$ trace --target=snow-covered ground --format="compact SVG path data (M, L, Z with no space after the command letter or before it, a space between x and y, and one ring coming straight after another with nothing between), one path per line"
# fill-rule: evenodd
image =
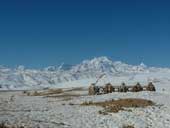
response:
M25 69L21 66L16 69L11 69L3 67L0 68L0 122L4 121L9 124L17 124L35 128L111 128L121 128L125 125L132 125L136 128L170 128L170 69L166 68L160 68L148 67L143 64L136 66L125 64L121 62L114 62L105 57L101 57L90 60L83 61L81 64L70 67L62 65L58 67L49 67L42 70ZM103 110L103 108L95 106L81 106L80 104L86 101L104 101L114 99L119 99L121 98L141 98L151 100L156 103L156 105L144 108L130 108L132 111L120 111L117 113L111 113L108 115L102 115L98 113L99 110ZM128 85L133 85L139 82L143 85L145 85L149 82L153 82L156 87L157 92L146 92L146 91L134 93L130 92L126 93L120 93L116 92L110 94L94 96L88 96L87 88L90 84L95 82L98 77L103 74L106 75L96 84L103 85L109 82L116 86L124 82ZM83 87L83 89L68 92L61 97L59 93L55 97L37 96L29 96L20 91L15 91L13 90L32 89L30 90L45 88L43 87L56 88L60 88Z
M16 124L34 128L40 127L41 128L86 128L121 128L125 125L132 125L136 128L170 128L170 96L169 89L167 89L168 85L160 84L156 84L156 88L160 88L161 85L166 89L163 91L158 89L157 92L142 92L134 93L130 92L126 93L117 93L117 92L110 94L94 96L89 96L83 94L87 94L87 90L74 91L69 93L80 94L84 96L67 98L63 96L63 97L28 96L22 93L22 91L18 91L0 92L0 122L5 121L9 124ZM81 106L80 104L86 101L104 101L114 99L119 99L121 98L139 98L148 99L154 101L157 105L144 108L130 108L131 111L120 111L117 113L111 113L108 115L103 115L98 113L99 110L103 110L103 108L94 106Z
M14 91L0 92L0 121L5 121L12 124L16 124L25 125L30 127L55 128L62 128L66 127L71 128L93 128L91 127L98 128L121 128L125 125L134 125L135 128L170 128L170 83L168 79L155 79L155 85L158 92L142 92L134 93L130 92L126 93L117 93L117 92L110 94L95 96L91 96L85 95L88 93L86 89L70 92L76 94L83 94L82 96L74 97L74 96L69 99L62 97L54 97L32 96L28 96L22 93L22 91ZM86 101L104 101L114 99L119 99L121 98L141 98L151 100L155 102L157 106L153 106L145 108L131 108L132 112L126 111L121 111L117 113L112 113L108 115L102 115L98 113L98 111L104 109L100 107L90 106L80 106L80 104ZM132 84L134 81L130 81L128 76L125 80L125 77L118 77L117 80L124 80ZM143 79L143 75L139 75L139 76L134 77L142 82ZM77 105L72 105L72 103L75 104ZM163 76L163 78L167 75Z

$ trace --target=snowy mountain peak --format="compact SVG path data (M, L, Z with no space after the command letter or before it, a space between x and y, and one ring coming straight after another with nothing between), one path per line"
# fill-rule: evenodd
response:
M44 71L51 71L49 72L57 71L58 67L54 66L49 66L45 68Z
M106 57L97 57L99 58L95 58L90 60L86 60L81 63L78 65L74 66L71 70L76 73L77 72L105 72L109 73L111 72L115 72L114 66L112 61Z
M62 63L61 65L57 66L50 66L45 68L44 71L55 72L63 71L70 70L72 67L72 65Z
M104 63L108 62L112 62L108 57L104 56L100 57L96 57L90 60L92 62L97 62L99 63L106 62Z
M24 71L25 67L23 65L19 65L16 69L22 71Z
M140 65L140 66L146 68L147 68L147 67L142 61Z
M104 57L96 57L90 60L85 60L80 64L94 64L94 65L102 63L111 63L112 61L106 57L102 56Z
M126 73L133 73L144 72L148 72L147 66L143 63L141 63L141 64L137 66L129 65L120 61L116 61L114 62L110 59L104 56L102 57L100 57L89 60L86 60L81 63L78 65L75 66L70 70L74 73L89 73L93 72L109 74Z

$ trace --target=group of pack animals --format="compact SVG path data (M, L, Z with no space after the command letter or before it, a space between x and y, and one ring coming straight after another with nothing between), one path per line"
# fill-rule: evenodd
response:
M156 91L156 89L152 82L151 82L146 86L142 86L140 85L142 84L138 83L134 86L126 86L125 83L122 83L121 86L114 86L110 83L106 84L104 87L98 86L95 85L97 84L91 84L91 86L89 88L89 95L97 95L106 94L114 92L133 92L148 91Z

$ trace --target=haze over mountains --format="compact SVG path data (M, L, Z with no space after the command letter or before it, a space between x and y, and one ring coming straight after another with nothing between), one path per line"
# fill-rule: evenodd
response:
M113 60L106 58L108 57L100 57L90 60L85 60L81 63L73 66L71 65L67 65L63 64L57 67L56 66L52 66L45 68L41 70L31 69L25 69L24 66L20 66L17 68L13 69L1 66L0 69L0 89L29 89L33 88L52 87L59 87L64 83L74 82L82 80L95 79L99 77L100 75L104 74L109 77L120 76L128 76L140 74L146 74L162 72L165 73L170 73L170 69L166 68L161 68L147 67L145 64L141 63L142 64L136 66L127 64L119 61L111 61Z

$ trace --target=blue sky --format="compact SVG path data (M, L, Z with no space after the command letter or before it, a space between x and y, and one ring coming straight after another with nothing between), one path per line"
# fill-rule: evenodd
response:
M84 59L88 59L97 56L107 56L115 60L120 60L130 64L138 64L142 62L146 63L147 65L154 66L170 67L170 61L169 57L170 53L170 7L169 9L170 2L167 0L40 0L6 0L4 1L0 1L0 64L12 67L19 65L24 65L31 68L41 68L50 65L58 65L63 62L71 64L75 64L80 62Z

